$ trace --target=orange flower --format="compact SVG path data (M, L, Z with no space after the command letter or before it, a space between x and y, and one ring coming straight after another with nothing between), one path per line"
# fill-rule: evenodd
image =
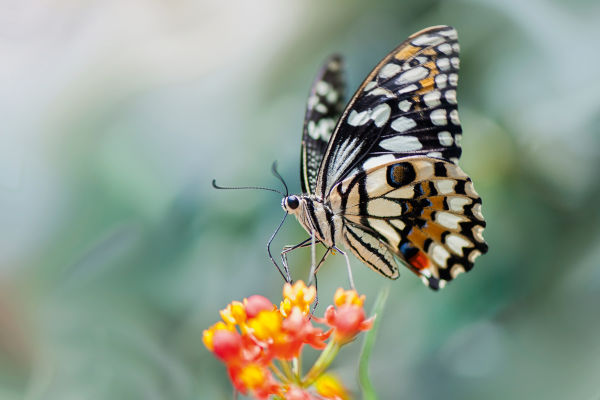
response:
M277 307L273 304L266 297L259 295L252 295L251 297L245 298L243 302L247 318L253 318L257 316L259 312L273 310Z
M241 367L230 367L228 370L230 378L236 389L243 394L250 392L258 399L267 399L272 395L277 395L281 393L282 389L281 385L276 381L269 370L265 367L258 364L251 363Z
M348 394L337 379L324 373L337 354L341 346L353 340L358 333L371 327L373 319L366 319L363 305L365 296L360 296L353 290L337 289L334 299L335 306L328 306L323 319L309 314L311 305L316 297L316 289L298 281L294 285L286 284L283 289L283 300L278 308L265 297L256 295L245 298L243 302L233 301L220 312L222 320L203 332L203 343L219 359L225 363L231 380L237 391L259 399L267 399L272 396L293 400L310 400L323 399L348 400ZM309 371L303 376L300 359L302 349L305 344L323 350ZM331 328L326 331L314 325L314 323L326 324ZM309 388L314 384L318 394L310 393ZM328 339L333 333L333 340Z
M227 325L221 321L219 321L211 326L209 329L203 331L203 342L206 347L211 351L213 351L213 340L215 332L222 330L225 330L233 332L235 331L235 327Z
M364 309L356 305L343 304L339 307L329 306L325 313L325 318L326 322L334 331L334 340L340 344L344 344L353 340L359 332L372 328L373 318L366 319Z
M359 296L356 290L343 290L342 288L338 288L334 295L334 302L337 307L341 306L345 304L348 305L354 305L360 307L362 307L365 299L365 295Z
M316 288L313 286L307 287L303 281L298 281L292 285L289 283L284 284L283 295L284 299L280 305L280 310L283 316L288 316L293 308L298 307L304 315L308 314L310 310L310 306L314 301L316 297Z
M242 325L246 320L246 312L243 304L237 301L233 301L224 309L220 311L221 317L226 324L233 325Z
M315 388L318 394L322 396L327 399L342 400L347 400L351 398L349 394L341 383L338 378L333 375L329 374L324 374L319 377L315 383Z

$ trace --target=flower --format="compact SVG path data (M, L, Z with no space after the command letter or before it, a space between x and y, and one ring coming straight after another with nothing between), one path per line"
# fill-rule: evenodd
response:
M344 400L348 400L350 397L347 391L337 377L331 374L324 374L319 377L315 383L315 388L318 394L322 396L327 399Z
M366 319L364 308L363 309L364 296L359 296L355 290L344 291L343 289L338 289L334 297L334 301L337 307L332 305L327 308L325 314L325 320L328 325L333 328L334 332L333 336L335 341L341 344L347 343L353 340L359 332L370 329L373 322L373 318Z
M267 399L273 396L278 399L300 400L327 399L345 400L350 397L338 379L324 373L342 346L355 338L357 334L372 327L372 319L366 319L363 305L365 297L359 295L353 290L338 289L334 297L334 304L328 307L322 319L310 314L310 306L316 298L316 289L298 281L293 285L286 283L283 289L283 300L278 308L264 296L254 295L240 301L233 301L220 312L221 320L203 332L203 344L220 360L225 364L231 381L236 390L259 399ZM303 376L300 359L304 344L322 351L310 370ZM314 324L325 324L329 329L324 329Z
M289 315L289 314L294 307L299 308L304 315L309 314L310 306L314 301L316 297L316 288L313 286L307 287L303 281L298 281L292 285L289 283L284 284L283 295L284 298L280 305L280 311L285 316Z

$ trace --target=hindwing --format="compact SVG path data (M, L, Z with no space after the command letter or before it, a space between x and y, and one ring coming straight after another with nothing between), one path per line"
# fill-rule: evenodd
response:
M330 195L333 211L342 214L349 233L344 234L348 246L355 255L385 276L395 277L393 268L388 269L382 268L389 258L383 248L394 254L433 289L437 289L461 273L472 269L475 258L487 251L487 245L482 236L485 222L481 213L481 199L474 189L471 179L455 164L442 160L425 157L414 156L405 158L375 167L348 178L335 186ZM356 246L361 237L367 237L370 245ZM355 230L366 233L353 237L350 233ZM369 263L368 259L378 261Z
M307 103L303 129L301 156L301 184L303 193L313 194L315 189L318 171L334 128L342 113L345 102L345 85L343 73L343 59L338 55L332 55L324 64L314 80Z

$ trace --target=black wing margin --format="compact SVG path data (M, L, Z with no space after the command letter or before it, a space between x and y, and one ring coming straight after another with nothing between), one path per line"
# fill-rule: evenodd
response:
M342 57L338 55L333 55L326 60L313 82L308 100L303 129L301 156L301 183L303 194L313 194L315 190L318 172L326 150L331 135L342 113L345 103L345 86Z

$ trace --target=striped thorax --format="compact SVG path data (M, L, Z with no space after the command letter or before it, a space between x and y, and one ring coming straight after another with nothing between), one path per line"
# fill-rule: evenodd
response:
M329 248L335 247L337 243L342 243L342 217L338 210L332 210L331 205L325 202L321 199L313 195L303 195L299 196L295 195L291 195L282 199L282 208L286 211L296 216L299 222L309 234L313 231L316 240L320 241Z

